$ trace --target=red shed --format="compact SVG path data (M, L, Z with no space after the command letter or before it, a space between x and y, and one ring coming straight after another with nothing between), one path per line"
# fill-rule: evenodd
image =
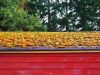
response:
M23 34L21 33L13 33L8 37L9 36L7 35L11 33L3 33L2 34L7 41L5 40L2 40L2 36L0 36L1 45L0 46L0 75L100 75L100 45L99 47L100 41L100 33L96 32L97 33L69 33L67 37L62 35L61 36L57 36L54 34L52 34L56 37L55 41L51 36L50 37L45 37L47 40L45 40L42 35L40 35L44 33L36 33L34 36L38 36L36 35L38 34L39 38L43 38L42 40L39 40L37 41L38 38L31 36L31 35L30 33L27 33L28 37L27 38L29 37L36 38L34 42L37 43L41 42L41 44L36 44L32 43L33 41L30 42L35 45L34 46L30 44L31 43L25 44L23 44L27 42L25 41L29 42L30 40L26 41L26 37L27 36L21 36L22 35L26 35L26 34L26 33ZM10 42L8 41L12 39L12 35L17 37L19 34L21 34L20 35L22 40L20 45L17 41L16 46L15 45L16 39L15 37L14 37L12 42L13 42L10 46L8 43L12 43ZM48 32L48 36L51 35L51 33L49 33ZM78 34L75 36L71 34L73 34ZM49 46L47 42L47 41L49 40ZM72 39L74 39L73 42L75 43L72 43ZM6 41L7 42L7 44L3 43ZM58 35L62 33L56 33ZM61 40L62 41L59 43L58 43L60 40ZM69 37L69 36L73 36L74 37ZM63 40L60 39L66 39L64 40ZM64 43L60 43L62 42L65 42ZM43 43L46 43L46 45L44 44ZM17 34L17 36L14 35ZM22 39L24 37L25 39ZM25 42L23 43L23 40ZM53 44L51 42L52 40ZM63 36L64 38L61 37ZM46 35L43 36L46 36L47 34ZM11 38L9 38L10 36ZM17 40L19 40L18 38ZM92 40L92 44L91 42ZM82 43L83 41L83 45ZM80 34L82 35L79 35ZM71 44L68 44L69 43Z

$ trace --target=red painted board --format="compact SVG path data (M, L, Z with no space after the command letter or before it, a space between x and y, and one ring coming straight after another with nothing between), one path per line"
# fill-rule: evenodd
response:
M32 70L28 69L30 70L22 69L18 69L20 70L0 70L0 75L100 75L100 69L44 69L36 70Z
M91 69L100 69L100 63L26 63L22 62L24 63L0 63L0 69L73 69L71 68L76 69L74 68L78 69L78 68L82 69L86 68Z
M38 62L42 62L40 63L47 62L60 62L58 63L62 62L60 63L66 62L70 63L68 62L72 63L70 62L76 63L80 62L78 63L82 62L86 63L93 62L98 62L99 64L100 60L100 57L98 56L60 56L62 57L58 56L60 57L56 56L39 56L41 57L37 56L29 56L31 57L27 56L0 56L0 63L5 62L28 62L26 63L31 62L35 62L33 63Z
M69 53L56 54L52 53L51 55L51 53L45 54L36 54L32 53L34 54L0 54L0 75L100 75L100 54L98 53L71 53L67 54Z

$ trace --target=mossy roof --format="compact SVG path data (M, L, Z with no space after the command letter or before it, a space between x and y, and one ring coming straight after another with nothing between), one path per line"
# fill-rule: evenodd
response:
M88 50L86 49L91 50L100 50L100 32L0 32L0 50Z

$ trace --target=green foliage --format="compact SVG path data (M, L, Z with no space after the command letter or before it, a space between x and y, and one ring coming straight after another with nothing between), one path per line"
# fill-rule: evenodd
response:
M100 0L0 0L0 20L1 18L0 25L0 29L6 31L6 30L9 31L9 30L13 31L17 30L30 31L46 31L44 30L51 31L100 31Z
M43 23L42 24L47 26L47 30L50 31L96 31L100 30L100 0L29 0L29 9L30 7L29 12L32 13L36 13L40 14L41 18L43 21Z
M5 31L45 31L45 29L42 25L38 15L35 16L33 15L28 14L28 11L23 9L24 8L21 8L19 4L20 0L2 0L0 3L1 4L2 4L0 11L0 20L1 18L0 25L0 30Z

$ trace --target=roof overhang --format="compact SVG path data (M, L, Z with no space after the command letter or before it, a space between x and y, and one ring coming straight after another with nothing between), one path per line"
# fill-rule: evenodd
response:
M75 48L76 47L68 48L48 48L42 47L32 48L28 47L30 48L0 48L0 53L85 53L89 52L87 53L96 52L100 52L100 47L91 47L93 48L89 47L91 48L87 47L83 47Z

